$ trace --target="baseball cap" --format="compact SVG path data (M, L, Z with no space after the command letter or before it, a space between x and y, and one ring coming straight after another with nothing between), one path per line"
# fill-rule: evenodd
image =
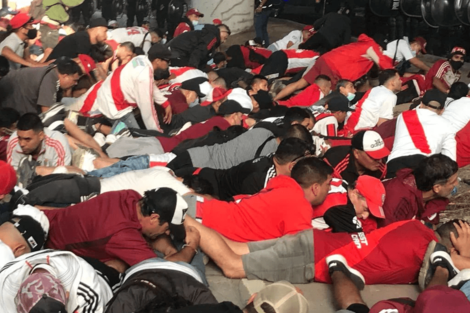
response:
M170 188L163 187L158 189L145 192L143 207L146 206L149 213L151 214L156 212L160 212L160 218L168 222L170 232L178 242L185 239L185 230L183 225L188 208L188 204L186 202L177 192Z
M115 24L117 24L119 23L115 20L110 20L108 23L108 27L109 27Z
M426 54L427 53L425 48L427 44L427 42L423 37L419 36L420 37L416 37L415 36L414 41L420 44L421 48L421 52L424 54Z
M286 281L279 281L267 286L257 293L253 300L254 309L259 313L263 313L265 312L261 305L268 304L273 308L275 313L290 313L294 312L299 313L308 313L308 300L301 294L297 290L292 284Z
M101 27L108 27L108 24L104 18L96 18L91 20L88 28Z
M428 106L435 109L439 109L444 107L446 99L446 95L437 89L433 89L426 91L426 92L423 97L422 101L424 105ZM430 103L432 102L438 102L436 103L440 105L438 107L435 103Z
M16 229L18 230L25 240L30 248L32 252L41 250L45 242L46 237L45 232L42 227L40 223L30 216L19 216L13 215L9 222L13 224ZM18 221L13 220L17 217Z
M21 284L15 299L16 308L18 313L28 313L34 309L36 311L54 313L66 312L66 305L67 298L65 289L60 281L50 273L46 272L42 272L38 273L34 273L28 276Z
M218 113L220 115L227 115L240 112L246 114L250 113L251 111L243 107L240 103L235 100L226 100L219 106Z
M451 51L451 55L457 54L466 55L466 51L465 49L461 47L455 46Z
M227 92L227 100L235 100L241 107L245 109L245 111L249 113L253 110L253 104L251 99L246 90L242 88L237 87L232 89Z
M187 17L194 14L195 15L199 17L204 17L204 14L200 13L196 8L193 8L187 11L189 12L186 13L186 17Z
M158 59L167 60L171 59L173 55L171 51L160 43L157 43L152 45L148 52L148 57L150 61L152 61L158 58Z
M33 18L28 14L24 13L20 13L16 15L10 20L10 25L12 29L17 29L23 26L28 23L33 21Z
M346 112L351 111L355 111L349 107L349 102L347 98L341 95L342 96L334 97L328 101L328 110L333 112L340 111Z
M315 31L314 26L310 25L306 25L302 30L304 31L308 31L313 34Z
M222 21L220 19L216 18L217 19L213 19L213 24L216 25L221 25L222 23Z
M422 294L421 292L416 301L413 313L430 313L453 312L470 312L470 303L463 292L459 290L454 290L447 286L438 285L427 288Z
M5 162L0 160L0 195L4 195L10 193L13 189L16 184L17 180L16 172L15 171L13 167L9 164Z
M92 58L88 55L84 54L79 54L78 57L84 69L84 72L89 75L91 71L92 71L96 68L96 64Z
M267 91L263 90L259 90L256 94L253 95L253 97L259 105L260 109L269 109L273 107L273 99L271 95Z
M370 157L377 160L385 157L389 155L390 153L389 149L386 147L382 138L378 133L374 131L369 130L367 131L361 131L355 134L351 140L351 144L353 148L366 152Z
M183 89L194 91L196 92L199 98L206 96L206 94L208 94L212 88L207 78L203 77L197 77L185 81L181 84L180 88Z
M366 200L370 213L374 216L378 218L385 218L383 207L384 200L386 195L384 186L380 180L374 177L366 175L360 175L356 182L356 188L359 192Z
M205 106L209 105L214 102L218 101L224 98L227 91L225 88L219 87L215 87L208 93L205 101L200 104L201 106Z

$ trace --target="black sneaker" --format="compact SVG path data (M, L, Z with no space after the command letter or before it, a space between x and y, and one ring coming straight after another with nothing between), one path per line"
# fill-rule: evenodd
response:
M326 258L327 263L329 268L330 277L334 271L339 271L343 272L346 276L350 278L359 290L363 290L365 285L365 280L362 274L358 271L348 266L346 259L340 254L335 254L337 255L332 255Z
M448 281L448 286L451 288L455 289L459 289L468 281L470 281L470 269L465 269L461 271L454 277L454 278Z
M423 260L423 264L420 270L418 280L419 286L422 291L426 288L432 278L434 273L437 266L441 266L445 267L449 269L449 280L453 278L458 272L458 271L454 266L447 251L447 248L443 245L434 241L431 241L426 252ZM450 260L451 267L447 267L447 263L439 264L435 263L442 260L441 259L443 256L447 261L448 264ZM434 259L433 256L440 256L441 258L434 260L437 262L433 262ZM445 258L446 254L448 258ZM434 254L438 252L438 254Z
M37 162L32 160L32 156L25 156L20 160L17 171L18 181L18 186L26 189L36 175L36 168L38 164Z
M460 271L455 267L449 254L446 249L446 251L437 251L432 254L430 258L431 264L432 262L433 271L433 273L438 266L439 266L447 269L449 274L448 280L452 280Z

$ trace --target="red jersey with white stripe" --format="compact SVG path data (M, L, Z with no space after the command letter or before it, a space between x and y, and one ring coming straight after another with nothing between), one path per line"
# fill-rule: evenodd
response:
M118 28L107 32L108 40L113 40L120 44L126 42L132 42L136 47L140 47L141 45L145 53L147 53L151 46L151 35L146 35L148 32L148 30L142 27L134 26L136 27Z
M423 225L420 221L413 220L394 223L386 227L375 230L367 234L361 233L330 233L313 229L315 270L315 281L331 283L326 257L335 254L342 254L348 262L349 266L357 270L363 274L366 284L406 284L416 282L427 249L430 242L437 239L432 230Z
M279 104L284 106L291 107L298 106L309 107L311 106L324 97L324 95L319 86L314 83L309 86L296 95L292 97L287 100L278 101Z
M419 154L427 156L440 153L449 156L452 160L456 160L456 145L455 134L449 121L431 110L424 108L417 108L417 109L404 112L397 118L395 136L392 150L390 155L388 161L401 157Z
M287 49L282 51L288 56L288 66L286 72L288 74L296 73L306 68L310 65L319 57L319 53L311 50L295 49Z
M41 143L41 149L36 161L40 164L38 165L53 167L71 165L72 160L70 147L66 138L62 133L44 128L44 132L45 136L44 139ZM15 168L15 171L17 168L21 159L26 156L19 145L17 133L16 132L9 138L7 149L7 162Z
M99 82L93 86L71 106L71 110L76 110L86 116L96 116L101 114L111 119L118 119L133 111L137 107L139 108L146 128L150 130L161 130L154 105L154 101L166 108L169 104L168 100L154 83L153 72L153 67L147 56L139 56L134 58L127 64L119 67L108 76L105 81Z
M454 73L450 64L447 60L439 60L435 62L426 75L426 90L433 89L433 78L436 77L449 89L452 84L460 80L461 75L462 74L458 71Z
M192 67L170 67L169 70L170 74L176 76L170 80L169 81L170 85L175 84L180 84L184 82L185 81L195 78L201 77L208 78L207 74L200 70Z
M324 136L337 137L338 122L336 118L331 112L327 111L322 113L318 112L314 113L315 119L315 124L313 128L313 131Z

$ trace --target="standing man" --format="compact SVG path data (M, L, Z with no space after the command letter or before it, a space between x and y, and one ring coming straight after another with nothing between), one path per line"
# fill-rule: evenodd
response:
M459 70L463 65L466 54L466 49L459 47L454 47L451 52L450 57L446 60L442 59L433 64L426 76L426 89L436 88L442 92L448 93L452 84L460 80L461 74Z
M199 24L198 23L200 17L204 17L204 14L200 13L196 8L192 8L187 12L185 16L175 30L173 37L174 38L183 33L186 32L194 30L194 27Z
M74 59L78 57L79 54L84 54L91 55L92 45L103 44L107 38L107 21L103 18L96 18L98 19L91 20L88 28L84 31L80 31L63 38L52 51L47 60L52 60L57 59L62 56L66 56Z
M261 38L264 47L268 47L270 45L268 32L267 29L269 18L272 12L272 0L255 0L255 14L254 18L256 37Z

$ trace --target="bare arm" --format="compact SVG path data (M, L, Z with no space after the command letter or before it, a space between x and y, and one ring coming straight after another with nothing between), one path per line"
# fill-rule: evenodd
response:
M310 84L303 78L302 78L298 81L293 83L286 86L274 99L275 101L280 100L290 95L296 91L304 88L308 86Z
M12 50L8 47L4 47L2 50L1 54L10 61L16 63L20 64L27 67L39 67L44 65L35 64L35 62L29 61L23 58L22 58L18 55Z
M433 86L435 87L442 92L446 93L446 95L449 91L449 90L445 85L439 78L435 77L433 77Z
M85 144L100 154L100 157L104 157L105 158L107 157L103 152L101 148L98 143L94 140L92 136L86 133L82 130L75 124L67 118L64 121L64 125L67 131L70 136Z
M425 70L423 71L428 72L430 68L423 62L416 57L413 58L409 60L411 64L422 70Z

